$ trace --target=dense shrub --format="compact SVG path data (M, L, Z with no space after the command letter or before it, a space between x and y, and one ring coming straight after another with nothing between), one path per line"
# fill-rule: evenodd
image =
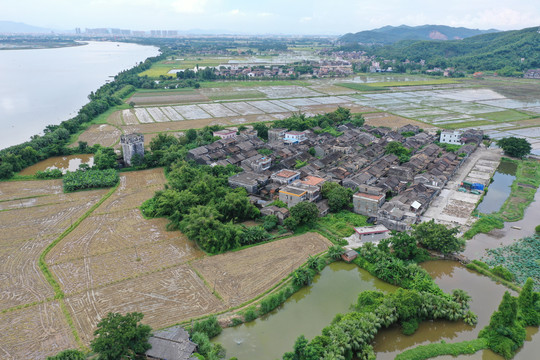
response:
M62 177L63 175L62 171L58 169L47 169L43 171L37 171L35 176L39 179L57 179Z
M118 183L119 179L117 171L113 169L108 169L106 170L90 170L84 171L78 170L74 172L68 172L64 175L63 180L64 191L71 192L79 190L110 187L114 186Z
M218 335L223 331L217 320L217 316L212 316L204 320L194 322L194 323L190 330L190 334L201 333L206 334L210 339Z

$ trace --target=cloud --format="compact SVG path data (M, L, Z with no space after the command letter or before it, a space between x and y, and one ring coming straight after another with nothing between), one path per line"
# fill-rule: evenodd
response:
M262 12L255 14L259 17L267 17L274 16L274 14L273 13L265 12Z
M540 16L534 13L506 8L497 8L485 10L473 15L469 14L458 19L450 19L450 25L455 26L477 27L482 29L491 28L495 28L503 30L510 29L519 29L527 27L537 26L540 22Z
M174 10L179 13L188 14L200 14L206 11L207 0L177 0L171 4Z
M302 23L305 23L310 21L314 19L313 18L308 16L309 17L303 17L299 19L301 20L298 20Z

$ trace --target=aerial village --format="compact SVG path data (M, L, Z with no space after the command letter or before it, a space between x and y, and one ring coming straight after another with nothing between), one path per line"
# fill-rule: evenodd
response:
M274 205L264 206L279 198L289 208L303 201L315 202L322 217L329 211L328 200L322 200L321 189L324 182L331 181L356 191L353 196L354 212L369 217L368 222L377 224L382 231L395 230L399 231L410 230L455 172L482 142L483 134L481 130L469 129L465 131L444 131L439 134L425 132L417 126L406 125L394 131L387 128L366 126L358 127L352 124L345 124L337 128L343 134L337 137L327 133L315 134L314 130L292 131L282 128L271 128L268 132L268 142L262 141L252 129L238 133L233 129L224 129L213 133L222 139L208 145L189 150L188 158L201 164L212 165L236 165L242 167L244 171L229 178L229 185L234 188L243 187L249 192L252 203L260 207L262 215L276 215L281 223L289 214L288 210ZM387 153L386 146L391 142L398 142L411 151L411 159L401 164L397 155ZM436 145L436 141L447 144L462 145L457 154Z

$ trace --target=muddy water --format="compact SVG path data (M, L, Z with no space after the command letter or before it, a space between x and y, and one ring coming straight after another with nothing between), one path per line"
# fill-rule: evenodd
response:
M478 315L478 323L474 328L461 322L438 321L423 322L415 333L410 336L403 335L399 327L393 327L380 331L374 342L374 348L377 353L377 359L393 359L399 353L407 349L420 345L443 340L447 342L456 342L475 339L482 328L488 324L492 314L498 307L503 295L507 288L492 281L486 277L467 269L458 262L450 261L432 261L421 264L429 273L437 284L447 293L459 288L465 290L472 298L470 304L471 310Z
M348 312L351 304L355 303L359 293L365 290L377 290L387 292L395 290L395 287L379 280L355 265L337 262L326 267L314 280L311 286L305 287L295 294L280 307L268 315L254 321L232 328L224 329L222 334L211 340L222 344L227 349L227 359L234 356L241 360L265 360L280 359L285 352L292 351L295 340L299 335L304 334L309 340L320 334L322 329L329 324L336 314Z
M80 154L76 155L53 157L35 164L23 170L18 174L23 175L34 175L38 171L43 171L47 169L59 169L66 173L66 171L74 171L78 169L79 165L84 163L89 165L90 167L93 166L94 160L94 154Z
M482 201L477 208L480 213L489 214L498 211L510 194L512 184L515 179L517 168L517 164L507 161L502 161L499 165L493 177L493 181L489 186L487 194L484 197Z
M467 241L466 248L463 254L470 259L479 259L486 254L486 250L511 244L518 239L532 235L535 231L534 229L540 222L540 191L537 191L534 201L525 209L524 216L522 220L515 222L510 222L505 224L503 229L496 229L487 234L479 234ZM511 227L517 227L517 229Z

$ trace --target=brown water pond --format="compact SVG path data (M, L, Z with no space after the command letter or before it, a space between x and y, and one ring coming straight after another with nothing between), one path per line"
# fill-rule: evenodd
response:
M38 171L44 171L48 169L60 169L65 173L68 171L74 171L78 169L79 165L84 163L89 165L90 167L93 166L94 160L94 154L78 154L80 155L75 155L52 157L43 161L42 161L22 170L19 174L22 175L34 175Z
M467 241L466 248L463 254L470 259L479 259L486 254L486 250L512 244L515 240L530 236L535 232L535 226L540 225L540 191L537 191L534 201L525 209L524 218L516 222L506 222L503 229L496 229L486 234L478 234L471 239Z

